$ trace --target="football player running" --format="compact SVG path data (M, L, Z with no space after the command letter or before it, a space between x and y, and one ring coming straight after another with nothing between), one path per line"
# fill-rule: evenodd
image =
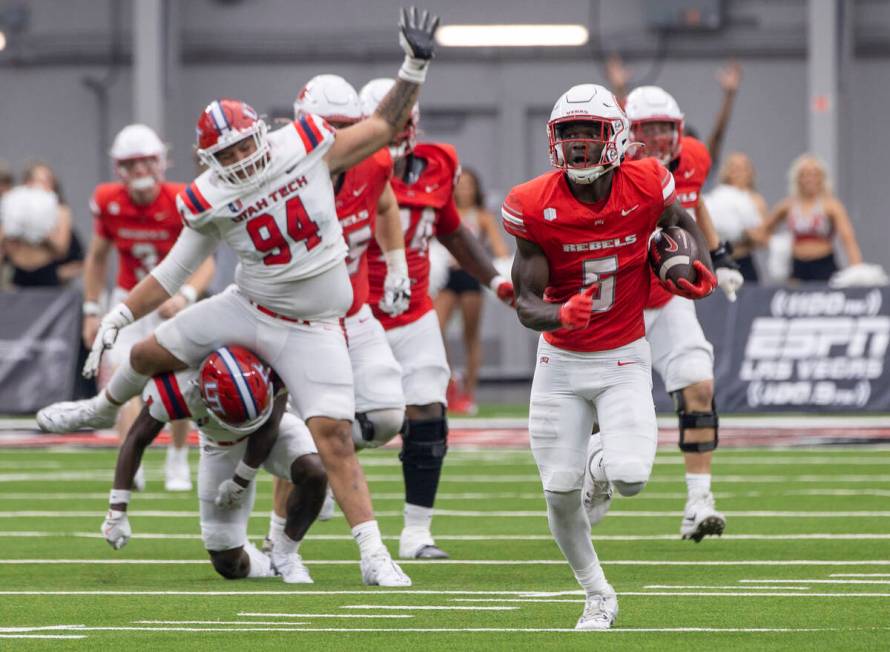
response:
M375 242L371 242L368 253L371 309L386 331L387 340L402 370L402 384L407 405L401 458L405 485L404 527L400 537L399 556L408 559L444 559L449 555L436 545L431 533L433 507L447 447L446 394L450 373L438 320L428 293L430 264L429 243L434 236L449 250L461 267L495 292L508 306L514 302L513 283L498 274L482 245L462 223L453 196L454 185L461 171L454 147L445 144L415 142L419 111L415 104L405 129L394 138L389 149L394 161L392 185L399 205L406 249L407 275L410 279L410 301L405 312L398 313L387 309L388 297L393 288L392 271L394 254L382 252ZM376 79L365 85L359 94L367 115L371 114L395 82L390 79Z
M121 404L139 393L152 375L196 365L211 351L227 343L246 346L270 363L288 388L296 411L304 419L316 443L334 493L360 547L362 579L368 585L409 586L411 581L391 558L381 539L363 472L357 460L351 434L355 410L351 368L345 338L339 322L352 304L352 290L345 261L346 247L336 213L331 175L349 169L388 143L404 127L426 75L433 53L438 17L414 9L402 10L399 41L406 54L397 81L373 115L337 133L318 116L304 117L267 135L266 125L246 103L233 100L213 101L198 121L198 155L208 169L178 196L177 203L186 226L169 256L103 319L84 373L94 374L104 350L113 345L118 331L156 307L176 292L190 273L223 239L240 258L235 284L221 294L194 305L160 326L154 335L134 347L128 364L120 365L105 390L93 399L50 406L38 412L38 423L48 431L66 431L82 427L107 427Z
M287 393L269 367L248 350L237 346L218 348L205 359L198 369L156 375L145 389L145 403L119 452L109 510L102 527L104 537L115 550L125 546L133 534L126 514L135 472L144 451L168 421L175 419L192 419L198 425L201 441L198 477L202 539L217 573L228 579L280 575L285 583L313 583L297 549L322 506L327 478L311 436L303 421L286 411ZM261 466L276 477L292 481L284 530L274 539L270 556L263 555L247 541L247 526L255 495L254 478Z
M94 233L86 256L84 272L83 337L86 347L92 347L102 316L101 296L105 287L108 258L112 250L117 251L118 267L116 283L111 295L111 306L116 304L169 253L183 227L176 205L176 196L186 185L165 181L166 147L150 127L140 124L131 124L122 129L114 139L110 154L120 181L100 184L95 189L89 204L94 217ZM102 376L106 378L128 357L132 346L151 333L160 323L194 302L207 288L214 274L213 260L209 257L179 291L156 310L139 319L123 332L106 358ZM172 444L168 447L165 468L165 488L170 491L190 491L191 487L186 438L191 426L187 421L175 421L171 424ZM133 399L122 408L117 425L122 441L140 408L139 399ZM144 489L144 475L141 466L135 480L138 490Z
M407 309L411 291L397 202L389 183L392 173L392 161L387 148L382 148L373 155L333 179L337 214L348 249L347 265L353 290L353 301L344 321L354 381L356 414L353 423L353 440L357 449L377 447L386 443L398 433L404 421L405 405L401 384L401 369L391 351L382 327L367 304L369 292L367 250L372 239L377 242L387 261L387 281L381 309L396 316ZM322 117L335 129L342 129L356 123L364 117L358 96L354 88L339 75L323 74L313 78L300 90L294 103L295 119L313 114ZM275 505L270 524L270 536L282 526L287 490L278 485L285 482L276 480ZM329 491L320 519L325 520L331 517L334 507L333 497Z
M557 169L513 188L502 206L503 225L516 239L518 247L513 269L519 319L527 327L541 332L530 400L529 426L531 447L542 481L551 532L588 597L576 628L584 630L608 629L619 611L615 591L606 579L590 540L590 525L605 513L594 509L587 515L581 488L592 494L594 508L607 503L613 485L623 496L639 494L649 479L656 449L657 429L651 389L650 349L645 337L643 311L649 290L648 240L655 228L677 225L690 232L703 253L707 250L702 232L676 201L673 175L654 159L624 161L629 140L629 123L611 92L599 85L583 84L571 88L556 101L548 125L551 162ZM696 299L710 294L716 284L706 255L694 263L696 283L683 279L671 290ZM594 484L587 486L586 454L594 421L599 420L601 449L597 454Z
M704 536L723 534L726 516L716 511L711 486L711 467L713 452L718 446L718 418L714 402L713 347L707 340L698 321L693 301L669 293L653 274L649 298L645 312L646 336L652 347L653 367L661 377L668 393L672 396L679 419L679 445L684 457L688 495L681 527L681 538L700 542ZM660 87L645 86L634 89L628 96L624 109L631 124L631 138L645 146L637 149L637 157L653 156L673 173L679 202L696 220L707 240L718 284L731 302L736 300L736 291L743 285L743 277L727 246L720 242L703 199L701 191L711 165L711 158L704 144L683 134L684 116L674 98Z

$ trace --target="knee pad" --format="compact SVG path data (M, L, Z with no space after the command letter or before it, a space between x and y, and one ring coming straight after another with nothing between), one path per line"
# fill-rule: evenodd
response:
M388 408L360 413L356 413L353 425L353 439L356 449L375 448L385 444L401 431L405 420L404 408Z
M566 515L571 514L580 509L582 503L580 490L564 492L559 492L544 490L544 496L550 512L560 515Z
M701 453L713 451L718 447L719 418L716 412L715 401L711 401L711 410L707 412L695 411L687 411L682 389L671 393L679 420L679 440L678 444L681 451L686 452ZM714 428L714 440L706 442L685 442L685 432L686 428Z
M405 420L406 427L403 433L403 444L399 459L404 463L420 469L441 469L447 450L447 438L448 428L443 408L442 416L430 419Z
M613 480L612 484L614 487L622 496L627 497L634 496L640 493L646 485L646 481L640 482L631 482L620 480Z

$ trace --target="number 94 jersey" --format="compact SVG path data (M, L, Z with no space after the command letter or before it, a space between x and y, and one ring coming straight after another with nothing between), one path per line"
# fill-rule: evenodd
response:
M207 170L177 196L177 206L186 225L208 235L222 239L236 252L240 260L235 281L248 296L262 296L269 285L297 281L315 276L343 262L347 249L337 217L330 172L323 158L336 138L333 130L320 116L308 115L268 134L270 149L269 171L263 185L246 190L230 188L221 184L213 171Z
M641 338L645 333L643 311L649 292L648 240L666 206L673 204L676 199L673 176L653 158L626 162L614 170L609 198L596 204L582 203L573 196L563 171L553 171L513 188L502 206L503 226L515 237L534 242L543 250L549 264L549 281L544 293L544 301L561 304L593 283L599 283L599 291L594 293L593 313L587 328L574 330L560 329L544 333L545 340L556 347L574 351L590 352L615 349Z

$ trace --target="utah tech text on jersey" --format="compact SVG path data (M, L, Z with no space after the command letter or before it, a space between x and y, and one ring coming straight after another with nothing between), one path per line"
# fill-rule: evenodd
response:
M292 180L285 185L271 192L265 197L261 197L245 209L235 217L231 218L233 222L237 223L254 216L263 211L269 210L269 202L273 204L293 193L309 184L305 176L301 176Z

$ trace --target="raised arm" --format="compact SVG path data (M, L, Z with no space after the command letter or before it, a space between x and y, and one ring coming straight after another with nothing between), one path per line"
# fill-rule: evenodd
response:
M382 100L373 115L349 127L338 130L335 141L324 157L333 175L352 167L391 141L404 127L417 100L420 87L425 80L428 66L434 54L434 35L439 23L439 18L425 10L421 12L412 7L408 9L402 9L399 27L400 33L400 44L406 55L394 86Z
M718 161L722 149L722 145L731 114L737 92L741 79L741 65L732 59L725 67L718 71L717 78L724 92L723 101L710 137L707 144L709 152L713 161Z

